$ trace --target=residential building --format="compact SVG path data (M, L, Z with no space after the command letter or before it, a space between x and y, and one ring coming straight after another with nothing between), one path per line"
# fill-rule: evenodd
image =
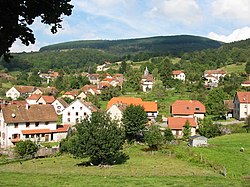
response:
M49 95L53 95L54 96L60 92L54 87L49 87L51 86L44 88L40 87L35 89L35 91L31 94Z
M154 79L152 74L149 74L148 68L146 67L143 75L141 79L141 83L140 81L141 87L143 92L147 92L152 90L154 82Z
M58 118L53 106L49 105L30 105L26 104L26 106L18 105L10 105L3 107L0 116L0 133L1 135L0 139L1 147L6 148L14 145L17 141L29 139L33 141L39 142L54 141L60 141L61 139L66 137L69 129L69 125L62 126L58 126L57 123Z
M192 135L189 139L189 144L191 147L195 147L206 146L208 145L208 138L207 138L203 136L195 135L193 137Z
M124 109L125 110L128 105L123 103L116 103L112 105L107 111L107 112L110 116L112 120L117 120L117 121L120 127L122 123L121 121L123 116Z
M64 98L56 98L58 99L54 100L52 104L51 104L54 108L57 114L58 115L62 115L63 110L69 106L68 103L67 103L62 99Z
M136 106L139 105L143 107L148 116L148 119L154 121L158 114L158 106L157 101L151 102L143 102L141 98L127 97L113 97L108 103L107 107L107 111L108 111L112 114L110 115L116 116L117 114L115 113L121 113L117 110L116 112L115 109L119 108L114 106L111 111L109 110L114 104L119 106L120 105L131 105L131 104Z
M73 90L65 92L62 96L62 98L68 98L73 100L77 98L78 94L79 91L77 90Z
M250 85L250 80L247 80L241 83L242 88L243 87L249 87Z
M101 76L98 74L88 74L87 76L91 84L95 84L98 85L100 81L99 77Z
M55 100L54 96L42 96L37 100L37 104L52 104Z
M191 136L195 135L196 133L196 131L198 127L198 125L194 118L180 117L168 117L168 129L169 127L172 131L172 133L175 137L180 138L184 137L183 136L183 130L186 123L188 121L191 128Z
M205 86L210 88L217 87L220 79L223 77L225 77L226 73L225 71L218 69L216 70L206 70L204 73L205 84L204 84Z
M40 94L33 94L29 96L26 100L27 103L31 105L32 104L37 104L37 103L39 99L42 95Z
M234 103L233 116L235 119L242 120L246 119L249 114L250 116L250 92L237 92L234 98L233 103Z
M33 86L13 86L13 87L9 89L6 93L6 97L8 97L14 100L15 100L20 97L22 97L26 98L32 94L32 93L35 89L35 87Z
M180 81L185 81L185 76L186 78L184 71L182 70L175 70L173 71L172 72L172 77L175 79L182 80Z
M226 119L231 118L233 117L233 113L234 105L233 100L224 100L224 106L226 107L227 111L226 115Z
M77 99L76 100L72 102L69 106L62 111L62 122L68 124L74 125L77 123L78 123L84 119L91 116L93 112L97 112L98 110L98 108L92 104L92 103Z
M206 111L205 107L200 101L196 100L176 100L171 106L171 112L173 117L180 117L189 118L193 118L197 120L198 119L203 119L205 116Z

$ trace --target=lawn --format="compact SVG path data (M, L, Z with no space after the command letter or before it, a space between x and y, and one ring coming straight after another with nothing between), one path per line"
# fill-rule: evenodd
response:
M245 73L245 67L246 63L243 63L239 65L234 64L228 65L222 68L221 69L226 71L228 74L233 73Z
M117 165L106 167L90 166L92 167L80 166L76 166L87 159L75 159L68 155L64 155L56 157L28 160L29 161L18 162L1 165L0 170L0 186L91 186L192 186L196 185L203 186L243 186L247 186L247 181L243 180L241 176L248 176L250 171L250 157L249 153L250 147L250 140L247 134L235 134L237 135L224 136L208 140L211 146L207 148L192 148L192 152L196 153L197 155L202 153L204 159L214 164L218 163L226 167L228 173L227 177L222 176L218 171L206 164L197 163L191 160L194 155L189 154L191 149L183 144L179 146L172 146L157 152L145 151L146 145L126 145L123 150L131 157L127 162L121 165ZM180 149L185 156L182 158L177 154ZM246 152L240 152L239 148L243 146ZM190 159L185 159L188 155Z

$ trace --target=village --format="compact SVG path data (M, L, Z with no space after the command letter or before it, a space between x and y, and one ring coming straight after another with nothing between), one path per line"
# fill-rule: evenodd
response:
M110 63L107 62L102 65L97 66L96 74L86 74L90 84L84 86L79 90L65 90L64 94L59 97L57 88L53 87L14 86L6 92L6 98L11 98L7 100L1 100L0 121L0 148L6 148L13 147L18 142L24 140L31 140L37 143L46 142L59 142L70 134L75 125L85 119L91 117L92 113L102 110L90 102L85 100L89 95L99 96L104 88L111 87L121 87L126 80L122 74L117 74L111 75L105 72L105 76L101 80L99 72L104 72L109 69ZM187 120L191 126L190 133L190 139L194 138L199 141L194 146L200 146L207 145L207 137L203 137L197 134L199 127L199 120L206 118L206 108L204 104L197 100L185 100L179 99L174 101L170 106L171 116L161 116L161 122L157 122L157 117L159 113L158 106L159 104L157 100L153 101L144 101L140 98L126 96L112 97L107 103L105 110L113 120L117 120L119 125L122 126L123 111L130 105L139 105L143 107L148 117L148 122L144 125L147 127L154 125L160 125L161 129L170 128L175 138L180 139L183 137L183 131ZM225 114L226 119L235 118L235 120L245 120L250 113L250 105L249 100L250 92L241 92L236 93L235 97L230 100L225 100L224 103L227 110ZM219 80L225 76L226 72L222 70L206 70L202 78L205 79L204 86L212 89L218 86ZM148 68L146 67L140 81L141 92L149 92L153 89L155 81L155 77L149 73ZM39 74L47 83L57 78L58 73L51 70L46 74L44 73ZM181 70L176 70L172 72L172 78L185 82L185 72ZM241 86L249 86L246 80ZM70 99L70 103L65 102ZM24 98L22 101L18 98Z

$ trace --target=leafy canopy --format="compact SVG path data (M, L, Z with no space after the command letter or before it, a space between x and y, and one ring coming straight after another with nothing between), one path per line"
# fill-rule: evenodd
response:
M146 131L145 136L145 141L146 143L151 149L158 150L160 147L164 142L164 137L161 132L159 128L159 126L152 125L150 126L148 131Z
M53 34L56 33L58 28L62 28L61 22L63 18L62 19L61 15L65 15L67 16L71 15L73 6L69 4L70 0L41 0L37 1L31 0L17 0L13 1L5 0L0 0L0 15L1 19L0 24L0 57L3 55L7 56L9 49L18 37L22 42L22 43L28 46L30 43L33 44L35 43L35 38L32 29L28 27L34 23L35 18L40 17L42 23L47 24L51 26L51 31Z
M145 129L145 125L148 121L147 117L147 113L145 112L143 107L139 105L135 106L136 105L131 105L127 107L123 113L123 117L122 120L124 127L125 131L125 135L129 142L130 141L139 140L139 138L142 134L142 133Z
M16 143L15 150L15 151L18 155L22 157L29 156L33 156L38 150L38 145L30 140L24 140L26 141L21 141Z
M69 139L70 143L67 143L68 147L68 151L77 157L83 158L84 157L90 157L90 162L96 165L101 164L112 164L124 162L128 157L122 151L124 142L125 142L123 130L119 128L117 123L114 121L112 121L108 114L101 112L95 112L90 119L85 119L80 123L76 125L77 132Z

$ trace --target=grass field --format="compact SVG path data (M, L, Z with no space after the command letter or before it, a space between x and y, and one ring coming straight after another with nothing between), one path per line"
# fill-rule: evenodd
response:
M250 134L235 134L233 135L219 137L209 140L210 146L205 148L189 148L183 144L176 146L171 146L160 151L156 152L145 151L146 146L142 145L126 145L124 151L131 157L125 164L106 167L90 166L92 167L80 166L76 166L87 159L75 159L68 155L64 155L56 157L37 159L0 165L0 186L198 186L250 186L250 180L241 179L250 175ZM222 176L213 166L224 166L227 170L227 177ZM195 162L194 157L201 154L206 162ZM239 152L240 146L245 148L244 152ZM181 153L182 157L177 156Z
M243 63L239 65L234 64L225 66L226 67L221 68L221 69L226 71L228 74L233 73L245 73L245 67L246 63Z

